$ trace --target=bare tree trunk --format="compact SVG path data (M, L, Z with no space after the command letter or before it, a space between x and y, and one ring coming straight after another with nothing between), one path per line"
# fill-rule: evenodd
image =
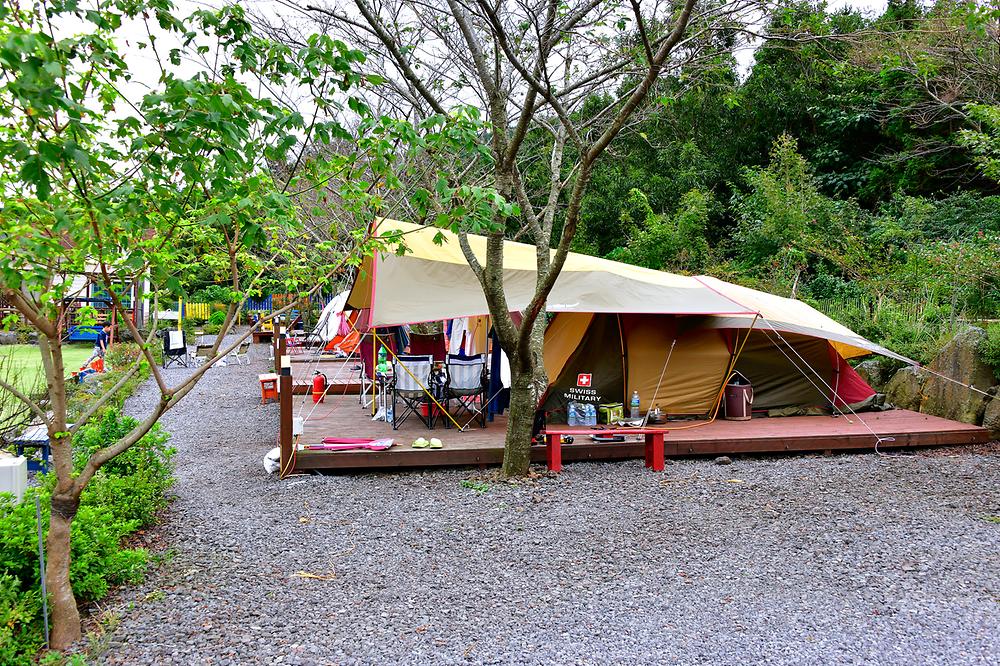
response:
M511 362L512 377L511 396L502 470L506 476L525 476L529 470L530 460L531 433L537 403L533 386L532 369L519 367L520 363Z
M46 542L46 588L51 597L52 619L52 632L50 643L54 649L65 649L81 638L80 616L70 582L71 525L79 506L80 490L74 480L72 449L72 437L68 434L65 372L60 339L39 335L39 343L52 413L48 428L57 482L52 492L49 530Z
M543 352L544 346L544 336L547 323L544 308L532 327L530 344L532 371L532 386L536 401L541 397L548 385L548 376L545 368Z
M68 497L53 495L48 535L46 541L47 560L45 573L47 590L50 596L49 602L52 615L51 647L58 650L64 650L82 637L80 615L70 581L71 525L80 501L71 493Z

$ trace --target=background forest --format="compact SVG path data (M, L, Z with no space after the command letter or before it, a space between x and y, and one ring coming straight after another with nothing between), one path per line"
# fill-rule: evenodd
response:
M741 67L723 32L711 32L719 46L661 82L659 101L611 146L609 157L598 166L582 210L582 228L574 242L576 250L658 269L714 276L809 302L860 333L918 361L927 361L957 323L997 318L1000 307L1000 176L996 172L1000 62L995 11L976 5L943 2L928 4L892 1L880 17L867 16L850 9L832 11L813 3L795 4L774 12L765 29L769 36L749 68ZM548 147L538 140L539 187ZM593 99L595 113L605 102Z

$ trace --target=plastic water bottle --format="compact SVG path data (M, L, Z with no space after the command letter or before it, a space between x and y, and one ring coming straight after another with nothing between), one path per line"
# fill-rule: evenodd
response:
M567 403L567 425L572 426L579 425L577 415L576 403L572 401Z
M633 391L630 403L630 419L636 419L640 418L640 399L638 391Z
M597 425L597 409L595 405L591 403L587 403L587 426L593 427Z

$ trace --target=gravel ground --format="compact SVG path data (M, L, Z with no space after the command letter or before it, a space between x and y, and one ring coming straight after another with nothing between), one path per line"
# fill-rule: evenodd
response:
M672 663L681 664L974 664L1000 661L1000 525L984 518L1000 514L1000 454L996 446L956 454L858 455L740 458L725 467L703 459L674 461L663 475L646 472L640 463L570 463L561 476L509 485L472 470L313 476L280 482L264 473L260 459L276 439L277 405L257 406L255 374L264 368L261 360L252 366L213 369L193 394L163 419L177 449L177 500L154 537L167 558L140 586L120 590L109 609L116 626L104 636L102 664ZM136 412L156 396L148 384L128 404ZM486 491L461 485L470 478Z

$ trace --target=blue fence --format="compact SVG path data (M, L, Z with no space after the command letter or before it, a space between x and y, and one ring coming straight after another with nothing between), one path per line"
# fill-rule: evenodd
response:
M247 299L244 304L243 311L260 311L269 312L283 307L295 299L295 295L281 294L276 295L270 295L255 299ZM314 295L308 299L310 304L321 309L325 307L336 295Z

